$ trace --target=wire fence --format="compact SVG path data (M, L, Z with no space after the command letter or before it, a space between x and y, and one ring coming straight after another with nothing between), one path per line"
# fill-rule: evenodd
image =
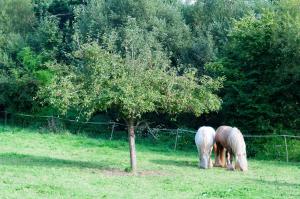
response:
M300 136L296 135L282 134L276 134L274 135L244 135L245 141L247 145L247 150L249 150L249 145L251 153L258 153L260 149L273 156L274 151L276 152L275 157L284 157L285 161L289 163L289 152L299 157L293 158L297 161L300 161ZM16 113L4 111L0 111L3 121L3 125L7 126L9 121L18 118L25 118L30 119L30 122L37 122L37 119L41 119L46 120L46 124L47 128L54 131L59 131L57 126L58 121L66 123L66 122L78 125L78 129L82 129L84 125L106 126L106 133L110 132L109 136L109 140L113 140L116 128L121 127L124 129L128 126L125 124L113 121L100 122L86 121L81 121L74 119L69 119L55 116L39 115L33 115L20 113ZM156 140L160 139L161 135L166 134L170 137L174 136L173 151L177 150L181 139L187 139L184 137L188 136L190 137L189 142L187 140L184 144L191 144L193 141L194 135L197 131L194 129L189 129L179 128L175 129L150 127L150 125L146 122L135 126L136 132L145 132L150 135ZM262 142L262 139L273 139L277 138L273 143L271 148L268 142L264 143L269 146L263 146L264 142ZM10 124L15 123L20 124L20 121L10 121ZM23 122L22 126L25 127L24 120L21 121ZM83 129L88 131L87 126ZM259 147L258 145L263 145Z

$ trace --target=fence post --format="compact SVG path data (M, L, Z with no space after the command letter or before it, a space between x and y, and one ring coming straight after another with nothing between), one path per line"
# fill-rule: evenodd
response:
M55 118L52 114L51 116L47 117L48 124L48 128L51 129L49 130L55 133L57 131L56 126Z
M176 132L176 136L175 140L174 151L176 151L177 143L178 139L179 129L177 129Z
M7 122L7 113L8 112L4 111L5 116L4 121L4 125L6 128Z
M287 143L286 136L284 136L285 143L286 157L286 161L289 162L288 151Z
M115 123L113 123L112 130L111 131L110 140L112 140L115 126Z

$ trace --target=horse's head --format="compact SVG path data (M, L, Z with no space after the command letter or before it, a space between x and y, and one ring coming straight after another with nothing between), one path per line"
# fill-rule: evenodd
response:
M237 154L235 167L236 169L240 169L242 171L247 171L248 169L247 157L245 152L243 153L241 153Z

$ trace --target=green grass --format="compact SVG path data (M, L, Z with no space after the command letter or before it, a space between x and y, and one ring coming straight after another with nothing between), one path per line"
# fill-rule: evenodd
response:
M137 150L139 171L136 177L124 171L129 166L127 141L113 141L97 138L92 138L82 135L41 133L28 129L6 128L1 127L0 137L0 198L65 198L69 199L106 198L177 198L181 199L190 198L300 198L300 164L280 162L249 160L249 171L245 173L227 171L221 168L215 168L208 170L201 170L197 168L197 151L184 152L180 151L175 152L162 145L151 145L151 143L137 144Z

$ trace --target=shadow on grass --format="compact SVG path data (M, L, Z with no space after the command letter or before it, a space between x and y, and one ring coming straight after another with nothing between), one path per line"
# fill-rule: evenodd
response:
M42 156L38 156L26 154L10 153L0 153L0 165L5 165L17 167L19 166L34 167L58 168L71 168L88 169L92 169L92 173L101 173L108 176L135 176L135 174L119 168L110 167L116 163L108 162L106 161L102 163L92 162L81 161L69 160L48 157ZM165 175L162 172L153 170L147 170L143 171L138 171L137 174L139 176L152 176Z
M128 151L128 147L127 132L122 132L116 131L114 135L118 133L119 134L124 134L124 137L121 136L115 137L111 140L105 136L98 134L91 134L83 132L76 134L71 133L69 137L63 135L69 135L64 133L66 132L60 133L55 133L48 131L42 131L38 129L29 127L25 128L11 126L5 127L1 126L4 128L0 130L0 132L11 132L16 133L25 131L27 132L31 132L42 135L59 135L63 136L56 139L64 140L68 140L70 141L69 145L72 145L78 147L84 147L86 148L91 147L91 148L95 147L99 148L100 147L106 147L110 148L124 151ZM150 140L139 138L137 136L136 141L137 149L138 153L141 152L150 152L162 154L168 156L173 155L185 157L188 156L194 157L196 153L196 149L192 148L189 150L178 150L175 152L173 147L173 143L166 143L155 140L148 139Z
M250 180L255 182L256 183L260 183L264 185L277 186L285 186L289 187L300 188L300 184L298 183L292 183L286 182L275 180L270 181L261 179L260 180L256 179L250 179Z
M42 156L38 156L26 154L10 153L1 153L0 156L0 165L27 166L48 167L67 167L94 169L104 170L111 169L108 165L114 165L110 162L100 162L102 163L94 162L79 161L73 160L68 160L56 158Z
M265 165L268 166L274 166L282 168L291 167L297 167L299 170L300 168L299 162L287 162L283 161L269 160L262 160L253 158L249 159L252 160L256 162L259 162L259 164L261 167Z
M198 168L198 161L192 161L176 160L171 160L159 159L155 159L153 160L149 160L153 163L161 165L166 165L182 167L189 167Z

